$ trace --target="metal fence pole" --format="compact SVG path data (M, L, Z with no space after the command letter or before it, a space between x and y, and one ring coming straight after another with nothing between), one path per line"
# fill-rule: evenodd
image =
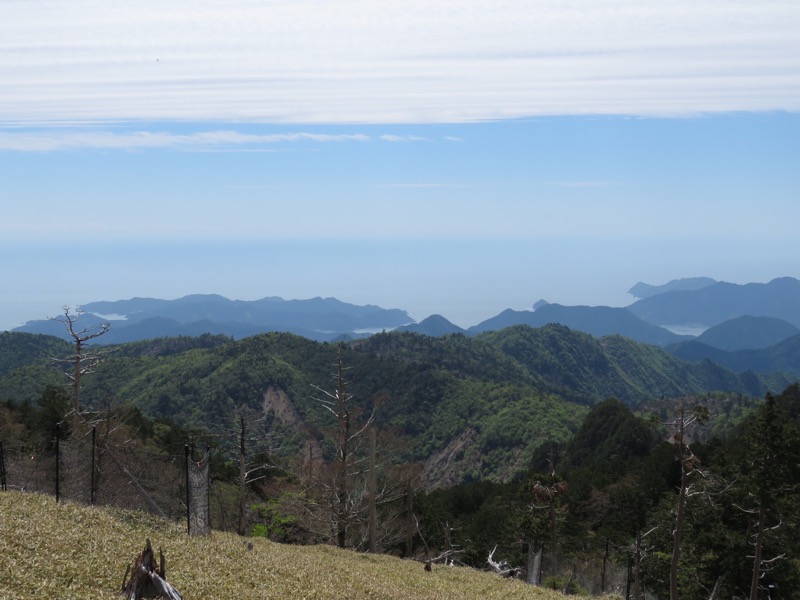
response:
M92 451L91 458L91 466L90 489L90 505L94 505L96 497L96 466L95 462L96 450L96 427L92 426L92 440L91 447Z
M55 424L55 499L58 504L60 498L60 443L61 431L60 424Z
M7 491L6 472L4 456L4 451L2 442L0 442L0 490Z
M209 532L212 524L211 517L211 448L207 443L207 453L206 455L208 463L206 487L207 515L207 525Z
M191 515L189 471L190 449L188 444L185 444L185 473L186 495L187 532L186 534L191 535Z

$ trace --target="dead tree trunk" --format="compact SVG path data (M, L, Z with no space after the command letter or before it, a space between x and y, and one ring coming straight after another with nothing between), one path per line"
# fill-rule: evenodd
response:
M763 502L759 507L754 558L750 592L749 596L750 600L758 600L758 591L761 572L761 556L764 538L765 520L765 512Z
M243 413L239 414L240 425L239 456L239 479L238 502L239 506L238 511L238 522L237 531L240 536L244 536L246 532L245 522L246 524L246 449L245 444L246 426L245 417Z
M721 594L722 584L724 580L724 576L720 575L718 578L712 591L710 597L709 595L709 600L720 600Z
M350 514L348 510L348 466L349 459L348 444L350 440L350 414L343 368L340 351L337 378L337 391L336 395L338 403L337 422L338 433L337 464L335 479L335 486L338 503L336 515L337 533L337 545L341 548L345 548Z
M101 361L102 357L98 352L87 352L85 348L86 343L108 332L111 324L105 323L80 330L76 328L76 323L83 312L78 308L74 314L70 314L70 307L63 308L64 317L53 319L64 323L70 336L75 342L75 353L67 359L56 359L56 362L73 362L72 374L66 374L71 381L72 389L71 393L72 405L72 434L76 435L81 424L81 406L80 402L81 380L84 375L90 374Z
M148 537L144 550L136 559L132 567L128 565L123 580L120 596L126 600L137 600L147 598L163 598L169 600L183 600L182 595L166 581L165 568L165 560L163 551L159 549L160 560L157 566L150 540ZM132 576L128 579L129 573Z
M413 538L417 527L417 523L413 511L413 485L410 478L405 485L405 514L406 522L405 553L405 557L411 557L413 553Z
M540 578L542 554L541 545L538 550L534 550L534 542L528 542L527 569L527 583L537 586L540 584Z
M368 488L369 497L368 516L368 538L369 552L373 554L377 552L377 486L376 463L376 430L372 426L369 431L369 465Z

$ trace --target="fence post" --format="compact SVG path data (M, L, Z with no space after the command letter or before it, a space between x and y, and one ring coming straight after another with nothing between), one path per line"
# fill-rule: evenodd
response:
M92 426L92 442L91 446L92 450L91 461L90 495L90 505L94 505L96 496L96 467L95 463L96 447L96 427Z
M209 532L212 524L211 517L211 448L207 443L207 454L206 454L208 463L207 478L207 491L206 495L207 509L207 525Z
M55 499L58 504L60 498L60 443L61 431L60 424L55 424Z
M188 444L185 444L185 474L186 496L187 531L188 536L191 534L191 516L190 493L189 471L190 449Z
M0 490L7 491L6 473L4 455L4 451L2 442L0 442Z
M633 557L631 554L628 559L627 576L625 595L625 600L630 600L630 592L633 561Z

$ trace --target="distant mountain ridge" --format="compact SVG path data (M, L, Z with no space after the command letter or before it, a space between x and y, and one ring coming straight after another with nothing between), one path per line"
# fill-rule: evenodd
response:
M743 315L729 320L710 328L696 338L696 341L727 351L733 351L749 349L755 350L768 348L800 333L800 329L784 320L771 317L759 317L748 315Z
M93 302L82 306L78 323L82 328L95 326L106 321L112 324L110 331L96 341L103 344L113 344L159 337L192 336L207 333L227 335L237 339L271 331L288 332L318 341L358 338L376 331L389 330L415 321L404 311L399 309L384 309L373 305L359 306L343 302L333 298L314 298L306 300L285 300L274 296L254 301L231 300L215 294L204 295L196 294L173 300L134 298L128 300ZM29 322L13 331L46 334L68 339L64 325L56 320L49 319Z
M506 310L465 330L437 313L417 323L405 310L348 304L333 298L290 300L272 296L253 301L230 300L215 294L193 294L174 300L148 298L95 302L83 306L79 326L92 327L110 319L111 331L96 341L102 344L114 344L156 338L213 334L239 339L265 332L288 332L316 341L344 341L363 338L378 332L396 330L413 332L435 337L461 333L472 336L517 325L526 325L536 328L551 324L558 324L598 337L620 335L638 342L690 353L694 360L715 359L716 351L767 350L800 332L800 281L790 277L777 278L767 283L734 284L716 281L707 277L693 277L656 285L639 282L629 290L632 294L645 297L626 307L588 306L566 306L539 300L528 310ZM30 321L14 331L49 334L69 340L63 324L50 320ZM756 360L756 354L745 354L755 361L750 366L743 358L735 363L744 370L760 368L766 363ZM698 337L675 334L673 330L707 331ZM680 347L683 342L694 345Z
M640 342L662 346L689 338L674 334L665 329L646 322L624 308L576 306L564 306L557 304L545 304L537 303L538 308L533 311L516 311L509 309L496 316L468 329L470 335L502 329L510 326L522 324L534 327L541 327L548 324L555 323L599 337L614 334L622 335Z
M745 349L733 351L728 351L713 347L698 341L685 341L664 349L682 360L691 362L710 361L731 371L741 373L748 371L760 373L783 373L790 377L800 379L800 333L767 348L761 349Z
M696 290L704 288L717 283L716 280L706 277L695 277L693 278L685 278L673 280L665 284L656 286L641 282L638 283L628 290L628 293L637 298L641 299L646 298L670 291L679 291Z
M655 325L702 324L708 327L720 324L731 319L747 315L757 317L771 317L784 320L800 328L800 280L788 277L774 279L766 284L758 283L751 283L743 285L721 282L695 290L669 291L639 300L627 308L640 318Z

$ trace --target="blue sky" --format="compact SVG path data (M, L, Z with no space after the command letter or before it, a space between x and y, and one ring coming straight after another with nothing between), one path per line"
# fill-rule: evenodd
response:
M800 6L793 2L656 2L631 0L463 2L296 0L292 2L134 1L113 10L93 0L65 4L46 0L37 4L15 1L0 4L0 279L0 330L60 312L60 306L141 296L172 298L191 293L217 293L233 298L334 296L348 302L406 309L417 321L435 312L467 327L510 307L522 310L541 298L564 304L627 305L632 284L703 275L738 283L800 275L796 231L800 216Z

